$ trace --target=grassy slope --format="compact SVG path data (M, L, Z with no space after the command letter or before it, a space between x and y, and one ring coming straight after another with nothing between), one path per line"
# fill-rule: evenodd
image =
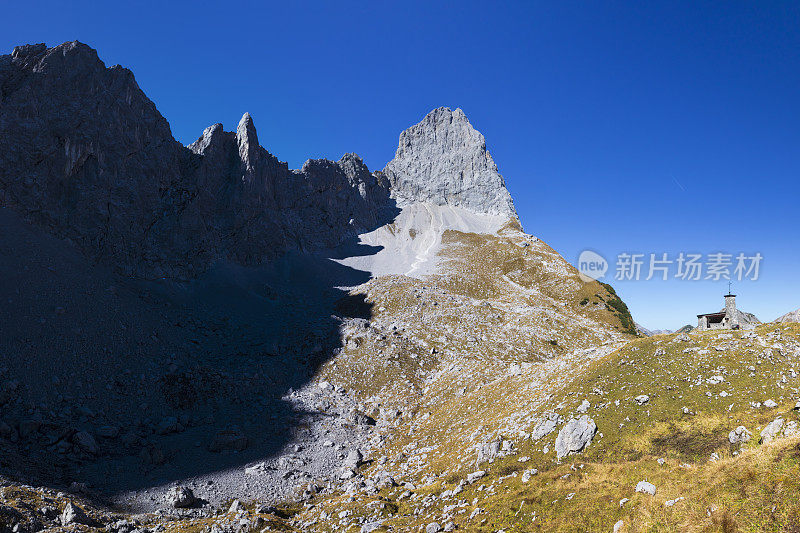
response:
M757 329L758 339L746 338L747 333L703 333L690 336L688 341L676 341L676 334L634 341L610 356L594 363L581 378L569 383L553 401L565 404L562 414L568 415L585 397L593 404L589 411L602 433L583 454L570 456L558 464L552 451L545 455L542 447L552 444L555 433L537 443L525 442L517 454L490 464L488 477L469 487L450 501L440 501L426 509L423 516L413 516L415 506L400 502L399 515L390 522L402 532L439 517L444 506L462 500L468 503L463 514L454 514L452 520L466 531L608 531L617 520L624 520L626 531L800 531L800 506L795 498L800 488L800 443L796 437L777 440L767 446L757 444L759 430L778 416L796 421L797 378L789 377L799 364L800 326L765 325ZM755 436L741 451L728 444L728 431L744 424ZM657 486L656 497L633 492L637 481L648 479ZM521 470L535 466L541 471L526 484L521 483ZM753 408L749 402L771 399L779 404L775 409ZM419 492L438 493L455 485L439 482ZM641 407L632 398L645 392L651 400ZM707 378L721 374L726 380L718 384L706 383ZM467 517L475 507L486 510L471 521ZM405 489L384 492L390 502ZM665 501L681 497L686 498L670 507L663 506ZM527 463L518 462L520 456L531 456ZM713 452L720 460L709 460ZM667 459L662 466L655 459ZM622 498L631 499L620 507Z
M503 238L448 232L443 256L450 262L445 274L423 281L397 276L371 281L362 289L374 312L369 328L347 332L345 351L323 369L320 376L355 390L368 406L396 407L404 413L395 426L384 429L384 459L364 468L365 476L385 471L415 486L386 488L373 496L361 493L318 496L310 509L299 511L296 524L304 531L359 530L356 519L385 521L382 530L417 531L432 521L453 521L463 531L610 531L615 521L624 520L623 531L800 531L800 511L794 497L800 487L800 446L795 438L780 439L769 445L758 445L758 431L777 416L797 420L793 407L798 392L790 371L795 368L800 326L760 326L757 340L742 332L692 334L686 341L674 334L636 340L622 335L627 329L625 308L614 301L613 289L595 283L583 284L569 265L541 241L521 246L521 236L512 231ZM568 420L585 398L592 404L588 412L601 433L583 453L557 461L552 448L557 431L536 442L523 438L543 412L555 409ZM451 497L438 497L476 469L474 445L499 435L515 441L515 454L480 466L488 476ZM755 436L742 450L730 448L727 433L743 423ZM656 497L633 492L637 481L649 480L657 486ZM776 409L752 408L749 402L771 398L780 404ZM530 363L516 376L506 371L513 362ZM522 471L534 467L540 472L522 484ZM632 398L648 393L650 401L641 407ZM721 384L706 383L708 377L723 375ZM663 502L681 497L685 498L669 508ZM624 338L632 341L614 352Z
M562 380L592 357L579 352L626 338L619 314L602 303L615 297L598 282L583 283L576 271L548 246L512 229L503 237L447 232L444 241L445 273L423 281L402 276L393 276L376 279L365 285L366 300L373 305L373 319L369 330L350 333L346 351L322 370L321 377L359 392L362 398L418 416L413 423L402 427L392 439L395 450L415 441L420 446L457 442L464 449L474 444L476 430L486 436L522 422L507 419L525 417L541 403L555 381ZM505 380L510 364L528 364L511 384ZM434 464L436 456L450 463L453 458L435 451L426 460ZM471 451L460 455L459 465L472 463Z
M369 328L348 332L346 350L323 369L320 377L358 392L365 403L401 409L404 415L398 426L385 432L388 444L381 452L391 459L381 467L400 474L403 479L436 478L433 488L448 480L456 481L475 469L474 445L504 434L515 438L530 426L535 414L544 408L548 395L575 377L591 362L631 339L624 316L629 315L624 305L609 305L618 299L610 287L580 280L576 270L547 245L511 228L498 237L449 231L444 235L442 257L445 264L442 273L422 281L401 276L386 277L371 281L361 289L374 310ZM509 375L509 366L522 364L517 375Z

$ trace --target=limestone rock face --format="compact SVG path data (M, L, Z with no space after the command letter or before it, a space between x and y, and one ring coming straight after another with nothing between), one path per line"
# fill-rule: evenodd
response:
M292 250L308 251L335 246L361 232L376 228L391 219L393 212L386 182L371 174L363 162L356 154L346 154L337 162L325 160L308 160L300 170L293 170L259 145L253 120L247 112L242 118L235 133L225 132L220 124L211 125L189 149L199 157L195 178L200 185L194 213L189 214L198 226L212 220L211 231L205 232L210 244L205 249L222 250L229 259L241 264L256 264L273 252Z
M355 154L347 154L338 162L309 160L300 171L293 171L259 145L253 118L245 113L235 133L224 132L220 124L209 127L189 149L174 141L168 124L138 86L131 71L118 66L106 68L93 49L76 41L49 48L43 45L18 46L11 55L0 56L0 206L7 206L60 237L70 239L88 256L113 265L127 274L148 277L192 278L202 272L215 260L229 260L241 264L256 264L290 250L306 250L337 245L359 232L388 223L390 201L386 182L373 175Z
M249 113L245 113L238 124L236 135L236 139L239 151L239 156L243 174L242 181L247 181L252 178L255 168L258 164L259 160L259 146L255 127L253 121Z
M738 309L736 310L738 322L741 327L749 326L753 326L761 323L760 321L754 314L742 311Z
M132 264L148 257L156 242L167 237L160 234L159 220L173 216L185 206L191 195L182 185L182 171L189 163L188 153L172 137L168 123L139 89L131 72L120 67L105 68L94 50L78 42L69 42L49 49L42 45L18 46L10 56L0 56L0 205L9 206L60 236L68 238L91 257L112 257L124 264Z
M491 156L487 150L484 136L473 128L460 108L453 111L445 106L433 110L419 123L402 132L394 159L388 163L383 172L390 181L393 197L397 198L399 203L421 202L462 207L477 213L499 215L517 218L511 196Z

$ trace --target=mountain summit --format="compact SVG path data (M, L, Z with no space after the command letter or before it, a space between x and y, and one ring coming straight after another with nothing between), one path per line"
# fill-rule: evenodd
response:
M511 197L493 159L487 150L484 136L473 128L462 110L440 107L429 112L422 121L401 133L398 148L394 159L388 163L384 171L390 182L393 196L401 203L425 201L435 204L462 207L480 214L501 215L511 218L517 217Z

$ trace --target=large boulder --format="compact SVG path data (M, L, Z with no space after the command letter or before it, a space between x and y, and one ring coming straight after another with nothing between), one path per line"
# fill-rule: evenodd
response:
M196 502L196 498L194 495L192 490L183 486L175 486L170 489L166 497L167 500L170 505L175 508L186 508L191 506Z
M65 506L59 518L62 526L68 526L74 524L82 524L87 525L91 523L91 521L84 511L79 507L70 502L68 502Z
M480 464L486 462L491 462L500 455L502 443L502 438L497 438L495 440L477 445L477 457L476 464Z
M652 496L656 495L656 489L655 485L649 482L645 481L641 481L636 484L635 492L638 492L648 494Z
M639 405L643 405L649 402L650 398L649 395L643 394L634 398L634 401Z
M363 456L360 450L356 449L351 449L348 453L343 463L343 467L349 469L355 469L362 465L364 461Z
M597 427L593 419L586 415L582 415L581 417L569 420L561 430L556 438L555 445L557 456L560 459L572 453L578 453L591 443L592 439L597 432Z
M72 440L74 445L82 452L92 455L96 455L98 452L98 447L96 441L92 435L86 431L79 431L73 435Z
M745 427L740 425L729 433L729 442L734 445L746 443L750 440L751 436L750 432Z

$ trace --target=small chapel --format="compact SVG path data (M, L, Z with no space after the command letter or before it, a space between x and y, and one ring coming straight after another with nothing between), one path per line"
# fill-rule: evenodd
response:
M736 295L729 293L724 296L725 302L725 306L724 310L714 313L701 314L697 315L698 321L698 329L703 330L726 329L740 329L738 313L736 307Z

